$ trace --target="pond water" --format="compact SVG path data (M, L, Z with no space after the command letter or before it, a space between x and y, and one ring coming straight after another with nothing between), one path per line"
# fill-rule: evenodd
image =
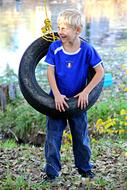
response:
M104 61L105 67L108 72L112 71L114 67L119 67L119 65L123 64L127 66L127 0L91 0L87 1L77 0L47 0L47 8L48 16L52 21L53 30L56 31L57 29L56 20L58 12L66 8L75 8L79 9L82 14L84 22L84 28L81 36L89 41L98 50ZM0 76L4 75L4 72L8 64L13 69L16 74L18 73L19 64L22 56L26 48L36 39L41 36L41 28L44 24L45 15L44 2L43 0L26 0L0 0Z

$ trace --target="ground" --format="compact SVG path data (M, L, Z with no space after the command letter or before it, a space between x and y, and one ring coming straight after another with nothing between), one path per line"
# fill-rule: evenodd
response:
M18 145L13 145L1 144L0 153L0 162L1 166L0 171L0 184L1 190L14 190L12 189L21 190L72 190L88 189L91 190L127 190L127 154L126 156L127 145L126 141L122 139L115 138L111 140L110 138L102 138L99 140L92 139L91 145L92 149L92 160L90 160L94 163L94 167L93 171L97 174L96 175L95 179L91 181L92 182L87 181L85 187L75 167L74 168L74 163L71 144L66 143L62 145L61 156L62 170L62 174L56 182L52 184L48 183L43 184L41 183L42 179L41 170L43 167L45 162L44 157L44 152L43 148L39 147L24 145L16 146Z

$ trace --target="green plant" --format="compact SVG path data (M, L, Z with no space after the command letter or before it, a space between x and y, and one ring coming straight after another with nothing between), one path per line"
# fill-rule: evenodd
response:
M88 118L90 126L90 131L94 134L101 134L99 135L106 134L116 134L123 135L127 133L127 103L125 94L121 93L118 94L114 96L110 96L112 97L108 99L108 98L102 101L98 101L88 112ZM93 131L93 127L94 125L94 129Z
M20 139L24 139L27 141L31 135L35 135L38 131L45 131L45 127L46 117L40 113L36 111L23 99L17 99L16 101L7 105L7 108L5 112L0 112L0 130L2 134L5 134L11 131L12 131L12 136Z
M110 115L110 117L114 116L119 113L121 109L126 109L127 107L126 95L125 97L122 93L118 95L114 97L115 96L108 98L107 96L106 100L98 101L92 108L88 110L88 116L89 122L95 121L100 118L103 118L103 120L107 119Z
M95 182L95 184L96 184L100 187L102 188L109 184L109 182L105 179L101 177L99 178L97 178Z
M98 119L96 123L96 126L97 130L100 134L105 133L110 134L114 133L115 135L115 133L120 134L127 134L127 110L122 109L119 114L115 115L116 116L112 118L108 117L106 121L101 120L103 119Z
M4 148L11 149L17 147L17 145L15 141L11 139L10 141L10 139L8 140L4 141L6 142L0 143L0 148Z
M27 182L24 180L23 176L18 176L16 177L12 176L11 171L10 173L9 169L7 169L7 173L6 178L2 181L1 186L2 190L11 190L15 189L16 190L20 190L22 187L22 189L26 189L28 186Z
M50 189L51 185L52 184L46 183L45 184L39 183L32 183L32 182L30 179L28 183L24 178L24 176L20 176L14 177L9 170L6 177L1 183L0 189L1 188L3 190L22 190L20 189L27 190L34 190L41 189L45 190Z

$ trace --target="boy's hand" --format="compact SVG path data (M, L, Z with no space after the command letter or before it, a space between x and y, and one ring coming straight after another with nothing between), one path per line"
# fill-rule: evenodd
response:
M65 105L68 109L69 107L67 103L66 100L70 100L64 95L60 95L62 94L55 96L55 101L56 109L60 111L60 112L65 111Z
M84 109L88 104L88 93L87 93L84 91L81 92L75 96L73 97L78 98L78 108L81 107L79 108Z

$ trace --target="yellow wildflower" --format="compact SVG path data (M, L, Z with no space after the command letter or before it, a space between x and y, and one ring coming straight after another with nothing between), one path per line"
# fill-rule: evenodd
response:
M127 110L123 109L120 111L120 115L126 115L127 114Z
M98 119L96 123L96 127L99 131L100 127L101 129L104 124L103 120L102 119Z

